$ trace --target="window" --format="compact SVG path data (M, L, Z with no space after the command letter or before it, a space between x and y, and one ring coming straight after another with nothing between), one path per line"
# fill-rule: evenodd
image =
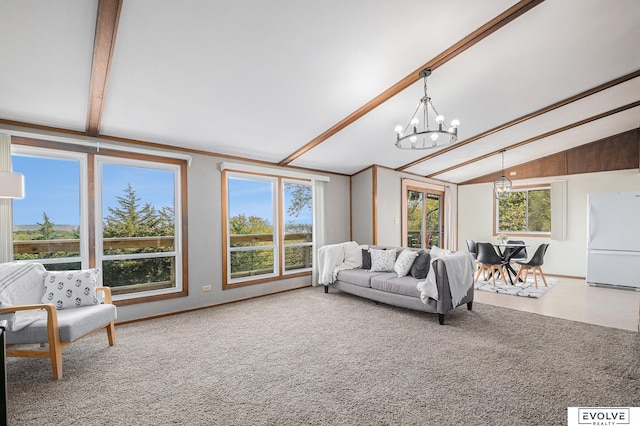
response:
M312 264L311 260L313 244L312 237L312 191L311 184L307 182L303 182L285 181L283 185L284 189L284 233L283 237L284 257L284 270L287 272L299 270L308 270Z
M225 227L225 267L223 288L256 283L276 279L298 273L307 273L311 272L313 247L312 230L312 197L311 182L256 174L233 172L224 170L223 181L226 207L223 212Z
M39 261L49 270L74 270L96 267L100 268L102 284L111 288L115 300L122 304L187 295L186 272L183 268L186 255L182 249L185 243L181 225L184 206L183 194L186 187L186 161L103 149L96 155L88 148L29 140L30 147L12 143L12 169L25 175L25 198L14 202L13 218L14 260ZM49 145L57 149L42 148Z
M517 188L511 191L511 195L506 199L497 201L496 228L498 233L538 234L549 235L551 228L551 194L550 187Z
M181 282L175 278L181 276L179 259L180 247L179 229L176 225L176 206L181 202L176 198L179 169L177 165L99 156L97 160L98 191L100 195L97 199L99 217L95 222L101 224L97 233L97 246L103 248L97 252L96 262L102 269L103 279L111 288L114 295L146 293L161 293L180 289Z
M27 261L36 261L45 265L48 270L70 270L86 268L89 264L87 245L87 222L80 219L86 215L85 185L81 182L86 181L86 165L85 156L71 153L63 154L54 150L38 150L14 149L12 156L12 170L25 175L25 198L13 200L13 222L14 260Z

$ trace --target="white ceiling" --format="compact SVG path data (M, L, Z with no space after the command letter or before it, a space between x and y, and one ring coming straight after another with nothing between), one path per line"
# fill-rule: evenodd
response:
M99 134L276 163L280 163L318 136L518 2L511 0L326 0L319 2L241 0L123 0L99 130ZM627 0L546 0L437 68L429 79L429 93L439 111L449 119L459 118L461 146L408 167L406 171L457 183L500 170L499 150L506 148L506 168L639 127L640 106L510 149L513 145L636 101L640 101L640 76L631 80L465 145L464 140L640 69L640 2ZM0 58L0 129L3 121L81 132L86 131L98 0L3 0L0 4ZM290 162L295 166L351 175L373 164L399 169L434 152L395 149L394 125L406 123L423 93L421 80ZM481 157L487 157L460 167L455 166Z

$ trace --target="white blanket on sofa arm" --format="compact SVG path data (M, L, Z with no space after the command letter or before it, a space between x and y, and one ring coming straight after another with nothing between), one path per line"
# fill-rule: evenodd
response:
M334 282L339 271L349 269L353 269L362 266L362 249L369 246L361 246L355 241L341 243L323 246L318 251L318 285L327 285Z
M438 292L433 264L437 259L442 259L446 267L453 307L457 306L461 300L465 297L469 289L473 284L473 276L475 271L475 267L472 255L469 253L461 251L457 251L432 259L431 266L425 281L418 282L417 287L421 294L421 300L426 304L429 298L438 300Z

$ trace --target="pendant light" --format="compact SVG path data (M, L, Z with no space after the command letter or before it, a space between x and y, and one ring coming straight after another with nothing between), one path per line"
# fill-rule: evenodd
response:
M494 191L495 195L498 200L502 200L508 198L510 194L512 186L512 181L506 177L505 178L504 171L504 154L505 150L501 150L502 162L502 170L501 177L494 182Z

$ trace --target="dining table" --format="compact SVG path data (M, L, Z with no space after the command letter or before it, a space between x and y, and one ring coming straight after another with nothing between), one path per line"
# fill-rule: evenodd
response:
M515 270L511 265L511 259L527 247L530 246L526 244L514 243L498 243L493 245L497 248L498 253L502 260L503 268L507 271L506 273L510 284L514 286L514 277L518 274ZM505 250L509 248L513 250ZM518 280L522 281L521 279Z

